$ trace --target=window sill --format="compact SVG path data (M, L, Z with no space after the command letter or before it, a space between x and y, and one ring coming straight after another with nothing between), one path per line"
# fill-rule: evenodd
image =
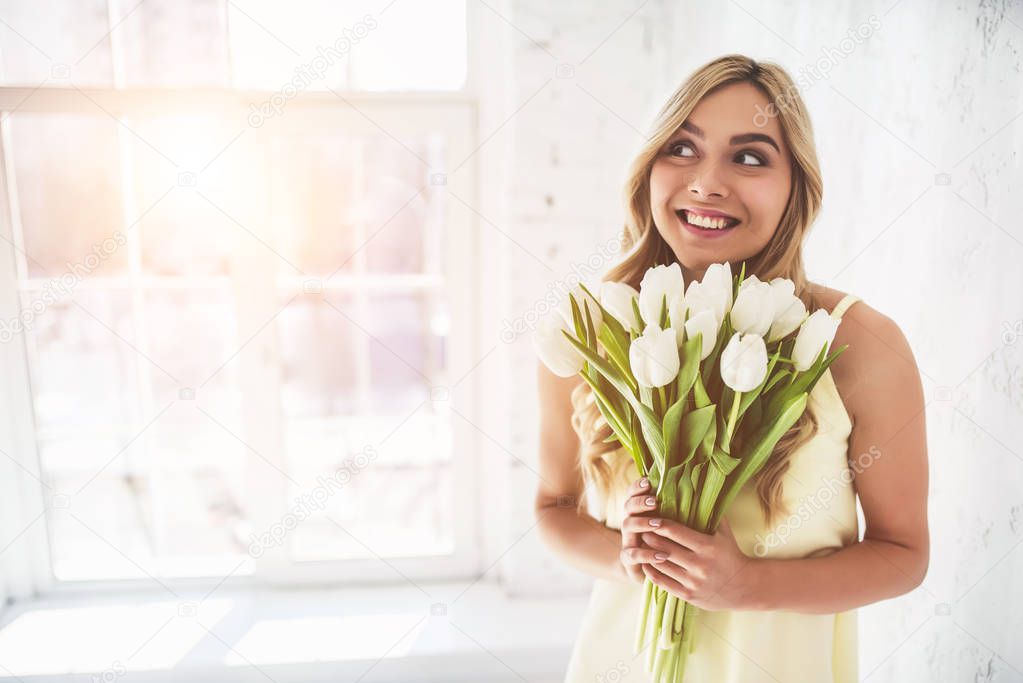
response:
M272 680L276 683L350 680L395 681L433 681L528 680L537 682L562 680L586 604L586 596L529 598L507 597L499 586L481 581L467 588L465 583L426 583L416 586L294 590L261 589L236 592L223 588L210 595L182 595L180 600L166 593L88 598L49 598L11 606L0 623L0 680L51 681L114 680L129 673L133 682Z

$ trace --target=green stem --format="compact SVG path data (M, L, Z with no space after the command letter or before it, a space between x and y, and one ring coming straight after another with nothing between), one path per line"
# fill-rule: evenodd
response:
M660 649L658 646L658 640L660 624L660 619L654 618L652 626L652 633L648 642L647 671L653 671L655 664L655 657ZM657 589L657 596L654 611L654 615L660 615L664 605L667 595L666 591Z
M733 401L727 425L725 439L725 449L724 447L725 452L730 452L730 447L731 441L737 420L742 392L735 391Z
M676 595L672 594L667 598L663 612L659 615L661 622L660 647L665 649L670 647L675 632L674 621L676 610L676 606L679 601Z
M651 599L654 584L647 578L644 587L644 598L642 604L642 610L640 618L640 623L636 633L633 655L638 655L642 650L645 640L651 606Z

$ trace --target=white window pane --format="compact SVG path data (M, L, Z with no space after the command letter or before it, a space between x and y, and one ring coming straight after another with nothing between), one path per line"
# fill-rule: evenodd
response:
M277 319L282 368L282 407L288 418L326 418L332 416L354 414L358 409L358 373L356 335L360 333L334 307L344 310L352 307L351 297L331 293L329 305L321 295L303 295L292 301Z
M431 183L428 167L419 159L440 167L443 151L442 140L437 137L405 142L417 156L385 136L376 136L367 142L363 155L366 190L362 197L361 210L369 240L365 246L368 271L379 273L437 273L441 270L439 256L443 248L441 225L443 186Z
M240 219L234 200L227 199L242 192L241 181L231 170L237 166L233 155L240 151L241 143L231 144L238 131L227 122L206 116L175 116L130 122L133 132L128 141L134 166L135 202L132 219L142 244L142 262L145 273L155 275L228 275L232 248L238 241L255 239L246 231L254 228L234 223Z
M360 243L357 223L357 198L361 196L356 169L359 144L336 129L327 130L320 126L299 126L280 136L274 138L271 149L271 207L273 224L281 253L308 274L326 276L339 272L343 274L351 273L355 266L354 254ZM281 262L280 273L295 274L290 266Z
M110 25L106 0L47 0L44 10L39 3L20 0L0 0L0 16L6 25L0 25L0 55L2 59L3 83L14 85L70 87L71 82L78 86L109 86L113 84L110 39Z
M382 91L459 90L464 86L466 75L467 47L465 0L441 0L433 2L401 2L392 4L383 15L377 16L370 34L352 50L352 88L359 90Z
M76 278L108 276L124 272L127 267L126 237L123 232L119 169L117 123L104 115L98 117L69 114L15 114L11 115L11 155L14 163L17 200L24 240L25 259L30 277L59 277L69 273Z
M126 86L229 86L227 38L227 0L147 0L141 4L136 0L123 0L117 4L116 22L123 20L116 30L125 57L121 66Z
M110 370L93 359L77 358L78 370L59 366L53 354L39 356L36 369L74 378L93 367L105 377L84 377L88 384L77 393L76 411L102 405L107 388L118 390L133 407L146 405L147 415L133 415L105 438L79 438L79 433L62 430L40 440L44 474L54 494L62 496L75 516L66 515L63 504L55 504L49 515L55 573L60 580L103 579L224 574L244 559L251 530L246 499L246 455L236 372L232 366L219 368L236 348L231 295L228 290L149 291L143 296L147 325L141 342L121 323L114 328L147 356L136 360L138 377L130 377L132 391L112 383ZM118 340L100 338L98 344L107 354L118 348ZM149 401L140 401L134 385L151 387Z
M72 300L65 298L42 307L32 304L46 300L41 292L23 292L21 321L28 331L30 345L33 349L31 370L36 426L39 431L73 434L106 433L130 428L139 422L139 395L137 389L139 363L147 362L135 352L139 342L134 332L129 297L125 292L78 292Z
M430 313L424 294L371 294L368 307L370 318L359 323L372 337L370 344L370 403L375 414L406 414L430 396L430 386L439 379L443 361L443 340L431 332Z
M451 467L446 465L436 465L423 468L396 466L378 457L362 469L324 471L315 485L303 491L292 491L292 499L304 493L314 499L323 501L289 533L291 556L298 561L337 559L369 559L441 555L453 551L453 493ZM340 471L352 472L350 476L342 475Z
M197 392L200 403L221 416L220 420L235 429L241 429L237 422L240 402L238 394L237 363L223 364L232 357L240 344L236 334L235 303L230 288L166 290L145 291L144 300L148 339L148 355L159 368L152 371L153 400L159 405L184 396L188 401L197 398L188 394L187 389Z
M296 92L346 87L349 56L361 39L357 34L365 35L365 29L360 28L364 12L358 7L361 3L326 0L301 0L284 3L273 0L232 0L228 8L231 54L235 86L244 89L270 90L290 97Z
M243 516L240 504L245 491L245 471L208 467L191 471L182 467L121 469L110 466L98 476L88 472L50 472L48 485L57 493L57 504L47 511L54 573L58 580L85 580L156 577L241 575L252 572L252 564L245 554L252 526ZM44 452L61 450L93 453L91 460L114 455L108 444L79 441L44 444ZM133 444L117 460L126 459L142 448Z

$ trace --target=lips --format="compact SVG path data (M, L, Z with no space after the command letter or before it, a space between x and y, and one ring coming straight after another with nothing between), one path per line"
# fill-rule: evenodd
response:
M725 224L730 227L740 222L738 218L720 211L695 207L683 207L676 212L679 213L686 213L701 217L716 219L724 219L729 222Z
M737 224L733 223L730 225L722 223L722 227L705 227L691 223L686 218L686 212L682 210L676 211L677 220L684 231L702 240L704 239L711 240L719 239L731 234L736 228ZM717 219L723 222L725 219Z
M684 226L693 231L700 233L721 233L728 232L738 225L741 221L727 214L719 212L713 212L714 216L704 211L696 212L686 209L680 209L675 212Z

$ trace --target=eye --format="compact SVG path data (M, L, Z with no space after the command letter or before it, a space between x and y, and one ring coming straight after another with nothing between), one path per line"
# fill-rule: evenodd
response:
M683 147L687 148L692 149L688 142L681 141L673 143L669 147L669 154L675 155L677 150Z
M742 164L745 165L758 166L762 166L766 165L764 159L758 154L745 150L740 152L737 158L740 158L746 156L750 157L756 160L756 164Z

